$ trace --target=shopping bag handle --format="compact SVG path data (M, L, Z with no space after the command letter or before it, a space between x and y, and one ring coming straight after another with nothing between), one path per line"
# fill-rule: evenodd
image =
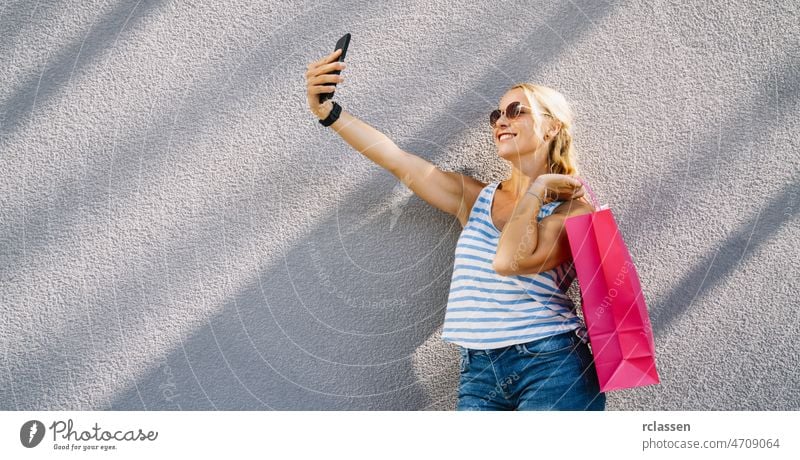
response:
M608 209L608 205L601 206L595 194L592 189L586 181L578 176L574 176L586 189L588 191L592 201L592 204L596 210Z

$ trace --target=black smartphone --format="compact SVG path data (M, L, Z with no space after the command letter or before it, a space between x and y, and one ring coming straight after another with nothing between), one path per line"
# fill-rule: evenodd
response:
M338 49L342 49L337 61L339 62L343 62L349 45L351 33L347 33L338 40L334 49L334 51ZM330 92L331 93L319 93L319 102L323 103L332 97L334 93ZM340 70L338 69L328 73L331 74L340 74ZM335 83L324 83L324 85L335 86Z

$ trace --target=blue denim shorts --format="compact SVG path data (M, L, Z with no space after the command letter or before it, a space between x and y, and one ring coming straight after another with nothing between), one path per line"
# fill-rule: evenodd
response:
M577 330L571 331L525 343L489 350L479 350L460 347L461 360L457 410L605 410L606 395L600 391L592 354L587 343L576 334Z

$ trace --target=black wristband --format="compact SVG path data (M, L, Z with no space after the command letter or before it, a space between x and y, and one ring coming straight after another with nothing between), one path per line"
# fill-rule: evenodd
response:
M342 109L340 105L333 101L332 104L332 108L329 114L325 119L319 120L319 123L326 127L330 126L332 124L339 118Z

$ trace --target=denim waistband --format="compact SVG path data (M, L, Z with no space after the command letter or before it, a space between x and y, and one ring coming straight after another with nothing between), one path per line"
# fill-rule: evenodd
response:
M469 355L493 354L499 354L511 348L520 349L521 346L533 343L539 343L543 341L552 341L563 342L565 343L582 341L586 343L585 331L581 328L577 328L572 330L536 339L532 341L487 350L479 349L470 349L462 347L460 348Z

